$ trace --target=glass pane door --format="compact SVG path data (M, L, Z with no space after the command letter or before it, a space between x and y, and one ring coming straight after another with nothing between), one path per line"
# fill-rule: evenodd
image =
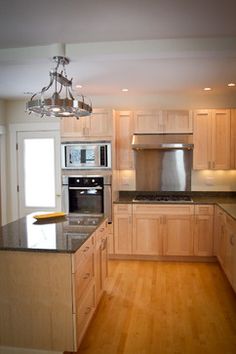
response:
M20 132L18 135L18 162L19 196L19 204L20 216L26 215L34 211L42 210L47 211L55 211L60 209L60 185L59 142L58 132Z

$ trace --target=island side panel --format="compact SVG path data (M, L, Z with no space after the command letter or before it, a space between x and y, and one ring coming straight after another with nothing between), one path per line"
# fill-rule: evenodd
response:
M72 302L71 254L43 252L26 252L0 251L0 345L5 346L43 349L50 350L73 351L74 346Z

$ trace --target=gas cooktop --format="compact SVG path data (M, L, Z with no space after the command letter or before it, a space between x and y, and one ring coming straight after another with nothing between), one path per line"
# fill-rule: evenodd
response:
M190 196L184 195L165 195L147 194L139 194L141 195L137 195L133 200L133 202L156 202L171 202L175 203L177 202L182 203L187 202L193 202L192 198Z

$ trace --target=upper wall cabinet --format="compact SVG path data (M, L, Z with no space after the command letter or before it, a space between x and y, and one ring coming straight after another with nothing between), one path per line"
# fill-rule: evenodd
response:
M222 169L230 169L230 110L197 110L194 114L194 132L193 137L194 143L193 168L198 170L205 169L213 169L217 170Z
M192 112L187 110L151 110L149 111L138 111L134 112L134 132L137 133L182 133L192 133L193 129L192 122Z
M61 119L61 136L68 138L78 138L76 137L87 138L91 137L94 138L111 138L113 130L113 114L111 110L99 109L94 109L92 115L87 117L81 117L80 119L72 118L65 118Z
M154 111L156 110L150 111L146 110L144 111L135 111L134 114L134 133L144 133L142 134L149 133L159 133L163 132L163 127L162 112L160 111Z
M133 115L132 111L120 111L116 113L116 163L117 169L122 170L129 170L134 168L134 154L131 146L133 131Z
M166 110L162 112L163 116L163 128L165 133L192 133L193 131L193 117L192 111L184 110Z
M236 109L232 109L231 112L231 162L230 160L231 167L232 169L236 169Z

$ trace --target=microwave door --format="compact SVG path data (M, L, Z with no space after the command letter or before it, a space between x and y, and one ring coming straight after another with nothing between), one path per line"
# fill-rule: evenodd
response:
M67 146L66 149L66 166L70 168L77 167L79 167L81 164L81 149L78 147Z

